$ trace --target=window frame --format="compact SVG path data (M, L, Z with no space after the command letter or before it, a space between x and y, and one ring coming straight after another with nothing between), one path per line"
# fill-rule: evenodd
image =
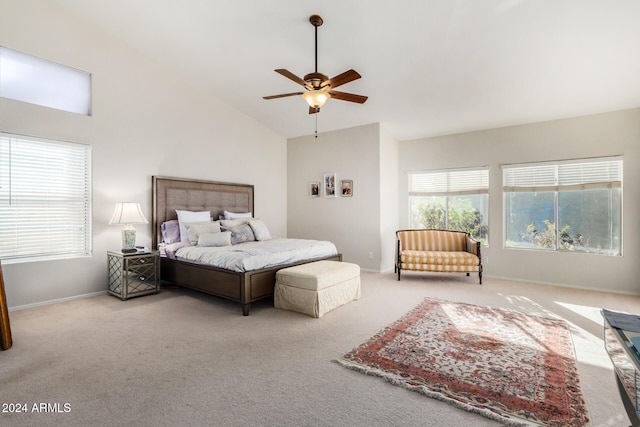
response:
M2 46L0 46L0 97L81 115L92 116L92 78L91 73L31 55Z
M525 250L539 250L549 252L593 254L612 256L623 256L623 182L624 160L623 155L583 158L542 162L507 164L501 165L503 188L503 245L504 249ZM619 228L617 253L602 252L591 250L568 250L562 248L561 239L561 225L557 223L562 221L560 194L564 193L611 189L619 189L617 211L617 220ZM509 240L507 211L508 207L507 197L513 193L551 194L553 199L554 248L536 247L520 247L508 245ZM603 165L598 172L597 164ZM530 173L523 172L524 169L529 169ZM611 211L615 208L611 204ZM611 219L611 225L615 220Z
M414 171L408 171L408 202L409 224L413 227L412 197L445 197L445 228L449 228L449 218L450 198L463 196L486 195L486 217L483 222L487 226L486 241L482 242L483 246L489 246L489 210L490 212L489 166L477 166L473 167ZM425 176L421 183L419 176Z
M0 132L0 235L2 239L0 254L4 264L87 257L92 255L92 149L91 145ZM55 156L57 162L50 160Z

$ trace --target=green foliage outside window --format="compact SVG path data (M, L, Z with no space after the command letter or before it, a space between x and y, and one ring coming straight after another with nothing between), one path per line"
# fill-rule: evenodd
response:
M548 220L544 220L545 228L539 231L532 223L527 226L526 234L523 236L523 240L531 243L533 247L540 249L555 249L556 235L556 227L554 223ZM584 237L578 233L571 237L569 225L564 225L558 232L558 242L560 250L573 251L588 251L583 243Z
M472 200L467 197L443 197L425 197L417 198L412 207L412 226L416 228L435 229L444 229L469 232L471 236L485 244L487 243L488 237L488 227L479 209L473 206Z
M506 228L506 247L523 248L620 255L620 197L620 189L607 189L605 190L589 190L555 193L507 193L505 200L507 221ZM561 228L556 224L562 224Z

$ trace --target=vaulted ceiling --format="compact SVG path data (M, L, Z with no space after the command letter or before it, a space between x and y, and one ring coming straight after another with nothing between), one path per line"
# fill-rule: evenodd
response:
M108 32L212 94L287 137L313 134L317 122L319 132L379 122L395 137L402 140L506 126L630 108L640 107L640 0L403 0L399 1L343 0L192 0L170 1L146 0L54 0L64 8ZM364 105L330 99L318 115L308 115L308 108L300 96L264 101L261 96L298 91L301 87L273 71L282 67L301 77L314 70L314 28L308 21L311 14L319 14L325 22L318 30L318 71L332 77L353 67L363 77L339 88L343 91L370 96Z

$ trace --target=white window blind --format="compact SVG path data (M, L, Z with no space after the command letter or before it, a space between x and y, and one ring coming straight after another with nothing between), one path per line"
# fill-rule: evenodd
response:
M622 188L623 159L619 157L611 157L609 158L585 159L548 163L509 165L503 165L503 183L505 192L534 192L557 191L570 191L609 188Z
M489 181L488 168L484 167L482 168L453 170L433 171L409 172L409 196L431 196L484 194L488 194Z
M62 258L89 255L91 250L91 146L0 133L0 259L5 260L29 260Z

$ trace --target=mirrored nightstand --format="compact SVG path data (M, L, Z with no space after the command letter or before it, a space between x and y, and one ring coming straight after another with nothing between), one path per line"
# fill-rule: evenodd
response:
M123 253L119 251L108 251L108 269L109 287L108 292L113 295L125 300L132 297L158 293L160 289L160 268L159 251L140 251L133 253Z

